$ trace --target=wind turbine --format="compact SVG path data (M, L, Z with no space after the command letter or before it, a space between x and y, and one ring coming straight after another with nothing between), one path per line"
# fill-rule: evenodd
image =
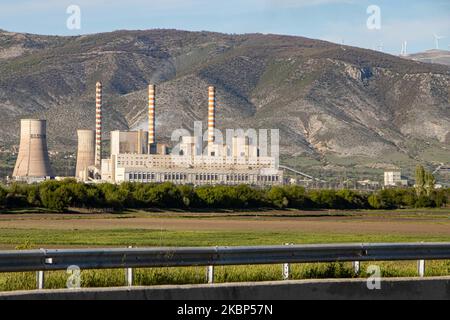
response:
M383 52L383 47L384 49L383 42L381 42L378 47L378 50L381 52Z
M445 36L439 36L435 34L432 36L434 36L436 49L439 50L439 40L445 38Z
M407 54L407 41L404 41L402 44L401 54L400 55L402 56L406 56Z

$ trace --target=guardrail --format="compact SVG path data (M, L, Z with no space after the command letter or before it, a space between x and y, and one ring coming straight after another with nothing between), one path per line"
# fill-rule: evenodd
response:
M127 284L132 285L132 268L167 267L196 266L208 266L207 280L212 284L214 277L214 266L268 264L283 264L283 279L289 279L289 263L339 262L352 261L355 269L355 273L359 273L359 261L383 261L418 260L418 270L419 276L424 276L425 270L425 260L435 260L450 259L450 243L382 243L378 244L338 244L298 245L243 247L226 247L152 248L94 249L49 249L14 251L0 251L0 272L14 272L37 271L38 288L43 288L44 276L44 271L59 270L65 270L72 266L82 269L103 269L126 268Z

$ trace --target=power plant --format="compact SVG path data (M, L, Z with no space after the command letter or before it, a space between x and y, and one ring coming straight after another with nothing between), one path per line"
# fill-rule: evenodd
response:
M141 130L133 131L111 131L110 158L102 158L102 118L104 111L102 107L102 84L97 81L95 95L95 130L87 129L77 130L78 143L75 176L81 182L109 182L113 183L130 182L156 183L167 182L178 184L208 185L223 184L277 185L283 183L283 171L278 169L278 164L274 156L267 156L265 151L261 155L255 137L247 136L241 132L233 134L228 144L224 144L217 136L221 132L216 130L216 87L208 86L208 106L207 131L205 135L206 149L203 148L203 132L181 136L178 144L172 150L168 145L158 142L156 130L156 85L148 85L148 131ZM21 134L19 155L13 175L14 180L29 182L38 182L53 177L48 155L46 137L46 120L21 120Z
M192 136L184 136L174 152L169 153L169 146L157 142L156 127L156 85L148 85L148 133L142 130L134 131L111 131L111 153L109 158L101 159L102 151L102 91L102 85L98 82L96 86L96 117L95 150L92 143L92 132L84 130L78 131L78 153L76 176L80 181L89 182L104 182L119 183L128 181L133 182L156 183L168 181L177 184L191 184L195 185L216 184L235 184L274 185L283 183L283 171L278 170L275 158L271 156L259 156L258 146L250 138L238 135L233 137L231 148L216 139L216 89L212 86L208 87L208 120L206 153L202 152L202 137Z
M25 119L21 119L20 144L18 156L13 173L13 179L19 181L27 182L29 183L42 181L53 177L48 154L46 134L46 120Z

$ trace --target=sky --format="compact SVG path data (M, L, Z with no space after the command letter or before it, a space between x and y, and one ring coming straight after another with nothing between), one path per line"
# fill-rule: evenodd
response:
M0 0L0 28L8 31L55 35L74 35L113 31L121 29L142 29L165 28L195 31L213 31L225 33L270 33L302 36L397 54L401 52L402 42L407 41L408 54L436 48L435 35L442 37L439 41L439 49L450 50L450 0ZM74 4L79 12L72 10Z

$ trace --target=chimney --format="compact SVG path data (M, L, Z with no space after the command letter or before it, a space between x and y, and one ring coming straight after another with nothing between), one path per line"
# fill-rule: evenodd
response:
M149 124L148 129L148 136L149 152L150 154L151 146L156 142L155 139L155 95L156 89L155 85L149 85L148 88L148 120Z
M215 87L211 86L208 89L208 146L212 146L214 142L215 118Z
M95 156L95 166L99 169L101 168L102 146L102 86L101 82L97 82L96 87L96 128L95 137L96 141Z

